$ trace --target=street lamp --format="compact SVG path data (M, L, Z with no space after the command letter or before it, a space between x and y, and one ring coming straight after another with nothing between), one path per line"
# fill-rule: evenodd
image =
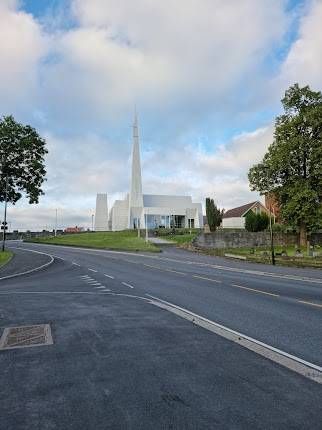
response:
M91 217L91 229L93 233L94 230L94 214L92 214Z
M57 211L59 210L55 209L55 230L54 234L55 238L57 235Z
M6 176L5 195L5 202L4 217L4 221L2 225L3 231L2 251L3 253L5 249L6 232L7 228L7 220L6 222L7 216L7 203L8 197L8 175Z
M267 192L269 204L269 219L270 237L271 251L272 265L275 265L275 259L274 244L274 240L272 224L272 209L271 198L270 193L271 191L269 183L269 173L268 166L264 166L266 167L267 177L267 183L268 185Z

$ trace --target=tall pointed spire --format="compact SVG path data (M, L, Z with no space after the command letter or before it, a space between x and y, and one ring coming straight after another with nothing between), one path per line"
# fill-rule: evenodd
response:
M129 204L129 208L134 207L138 208L138 207L142 208L143 206L142 184L141 173L140 152L137 114L135 109L133 128L133 136L132 159L132 167L131 182Z

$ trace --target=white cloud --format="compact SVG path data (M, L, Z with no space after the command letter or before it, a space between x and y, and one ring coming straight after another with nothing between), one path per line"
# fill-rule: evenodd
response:
M306 14L301 20L298 38L292 46L287 57L282 69L281 78L284 86L298 81L302 85L310 85L312 89L321 90L322 86L322 33L321 29L322 15L322 0L313 0Z
M34 20L32 16L17 10L17 2L12 0L3 0L0 5L0 112L6 114L13 112L25 111L31 108L34 102L34 95L39 84L37 80L39 63L46 52L46 39L42 33L39 24Z

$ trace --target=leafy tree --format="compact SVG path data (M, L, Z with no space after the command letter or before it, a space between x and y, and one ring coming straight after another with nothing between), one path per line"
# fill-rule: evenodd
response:
M276 118L274 140L264 157L262 162L252 167L248 174L251 190L257 190L262 194L273 192L280 205L283 222L297 228L300 232L300 243L305 246L308 231L312 231L322 226L322 213L321 208L322 194L322 92L314 92L307 86L302 88L296 83L287 90L282 101L285 113Z
M269 224L269 216L265 213L264 212L256 215L257 219L257 226L258 230L256 231L262 231L266 230Z
M206 214L208 222L209 227L211 231L216 231L217 227L221 224L224 212L224 210L220 210L215 204L213 199L209 198L206 198Z
M7 116L0 120L0 202L5 201L5 195L6 181L8 177L8 186L7 191L8 201L14 204L22 197L23 192L29 200L29 204L38 203L40 197L43 193L41 186L45 179L46 171L44 165L44 157L47 152L45 140L40 137L34 128L28 125L23 125L15 121L12 116Z
M255 213L251 210L246 214L245 219L245 229L248 231L252 232L257 231L257 219Z
M245 217L245 228L247 231L256 232L265 230L268 226L269 222L269 218L267 214L265 213L260 213L256 214L251 210L249 210Z

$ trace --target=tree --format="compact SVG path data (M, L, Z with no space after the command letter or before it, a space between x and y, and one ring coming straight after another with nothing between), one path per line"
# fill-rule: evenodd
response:
M262 194L273 192L277 199L281 208L282 221L296 228L300 231L300 244L305 246L307 239L307 233L322 226L322 213L321 208L322 196L322 92L314 92L307 86L302 88L297 84L293 84L286 92L282 102L285 113L276 118L274 140L264 157L262 162L252 167L248 174L251 190L257 190Z
M248 231L253 232L257 231L257 221L255 213L251 210L246 214L245 219L245 229Z
M245 228L247 231L256 232L265 230L268 227L269 219L268 215L265 213L260 213L256 214L251 210L249 210L245 217Z
M23 192L29 200L29 204L38 203L40 195L44 194L41 186L45 179L46 171L44 165L44 158L47 153L46 144L45 140L40 137L34 128L28 125L23 125L15 121L12 116L6 116L0 121L0 202L5 201L6 186L7 181L7 201L15 204L22 196Z
M209 227L211 231L216 231L217 227L221 224L224 212L224 210L220 210L215 204L213 199L209 198L206 198L206 214Z

